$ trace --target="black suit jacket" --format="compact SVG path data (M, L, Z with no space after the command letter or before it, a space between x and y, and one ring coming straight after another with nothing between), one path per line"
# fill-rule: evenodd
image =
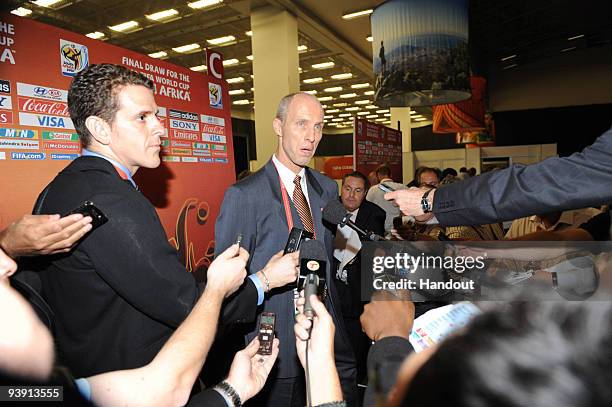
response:
M282 200L279 176L271 159L263 168L232 186L226 191L219 216L215 226L215 253L218 254L234 243L238 233L243 235L242 246L251 254L246 268L249 273L255 273L263 268L274 254L283 250L289 234L286 216ZM293 289L281 288L267 295L264 303L258 311L270 311L276 314L275 330L280 340L280 353L271 377L299 377L302 370L295 351ZM337 199L338 193L337 184L326 176L307 168L306 173L309 199L317 240L323 242L329 259L333 259L333 238L331 225L324 225L322 218L322 209L331 199ZM335 355L340 377L343 381L343 387L347 390L349 381L354 381L355 373L355 361L343 325L338 297L333 281L330 277L331 262L329 262L326 272L329 294L325 303L336 325L335 346ZM299 215L291 203L292 218L295 226L301 226ZM255 335L256 331L254 324L250 329L249 339Z
M89 199L108 217L109 221L83 238L75 249L68 253L52 257L41 274L43 295L56 314L56 338L60 363L69 367L76 377L85 377L108 371L139 367L150 362L175 329L186 317L202 292L203 287L198 285L179 260L176 251L169 243L155 209L147 199L128 182L121 179L112 164L101 158L88 156L76 159L57 176L39 197L41 213L66 213ZM257 295L254 285L248 282L230 308L233 312L225 316L230 320L253 318Z
M358 319L363 309L363 303L361 300L361 269L360 252L353 261L344 267L347 272L347 285L341 282L337 282L338 291L342 304L342 310L343 316ZM384 227L386 216L386 212L377 205L364 199L361 205L354 221L357 226L361 228L375 233L381 236L385 234ZM337 260L334 263L337 270ZM361 238L362 242L367 240Z
M459 183L451 184L437 190L434 199L434 212L439 222L445 225L460 225L485 224L514 219L539 213L565 210L612 203L612 128L595 140L593 144L582 151L563 158L553 157L528 166L516 164L508 168L474 177Z

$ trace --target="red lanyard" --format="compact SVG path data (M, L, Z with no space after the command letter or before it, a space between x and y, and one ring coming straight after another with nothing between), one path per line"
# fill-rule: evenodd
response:
M292 216L288 194L283 182L278 171L276 164L274 164L279 180L284 208L287 220L289 234L293 227L293 223ZM316 240L316 232L314 232L313 236ZM314 229L314 224L313 227Z

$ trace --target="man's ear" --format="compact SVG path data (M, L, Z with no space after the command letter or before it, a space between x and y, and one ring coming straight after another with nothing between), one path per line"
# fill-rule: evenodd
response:
M275 132L275 133L278 137L282 137L282 122L279 118L275 118L273 121L273 128Z
M90 116L86 118L85 124L87 128L95 140L102 145L106 145L110 144L111 140L111 129L108 123L103 119L97 116Z

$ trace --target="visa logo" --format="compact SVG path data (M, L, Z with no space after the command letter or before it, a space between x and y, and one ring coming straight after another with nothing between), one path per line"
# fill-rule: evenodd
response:
M64 119L60 117L44 116L37 116L38 124L42 127L62 128L66 128L64 121Z

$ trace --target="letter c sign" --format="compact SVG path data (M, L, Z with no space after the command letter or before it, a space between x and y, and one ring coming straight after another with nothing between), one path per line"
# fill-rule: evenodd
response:
M224 71L223 65L222 63L223 59L222 55L218 52L207 49L207 62L208 70L209 74L218 79L223 79Z

